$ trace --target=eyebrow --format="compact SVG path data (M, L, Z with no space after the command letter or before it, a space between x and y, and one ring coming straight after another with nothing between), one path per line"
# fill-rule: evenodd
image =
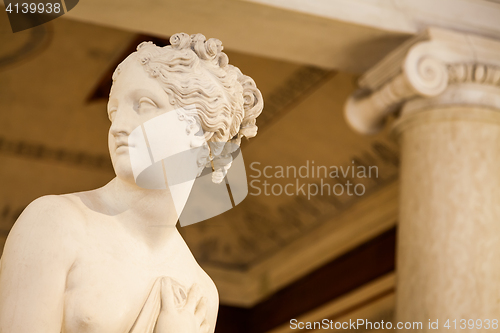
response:
M134 96L135 97L141 96L140 97L144 96L148 97L152 99L156 102L160 102L161 98L161 96L158 96L158 94L149 90L143 89L137 89L132 92L132 93ZM164 91L163 93L166 95L166 94Z
M158 94L149 90L140 88L130 91L129 94L135 98L135 99L139 97L145 96L152 99L158 106L159 107L163 106L164 102L162 100L161 102L162 96L158 96ZM107 104L107 110L108 116L110 111L110 106L112 106L117 103L117 98L115 97L110 97ZM166 93L162 89L162 94L164 94L166 99L167 98L168 98Z

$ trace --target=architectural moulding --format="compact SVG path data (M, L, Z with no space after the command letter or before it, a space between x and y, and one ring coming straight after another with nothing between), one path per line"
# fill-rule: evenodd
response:
M387 116L399 110L403 103L420 97L429 98L440 96L439 104L471 104L489 107L499 107L500 98L496 90L500 85L500 42L479 36L454 32L437 28L428 28L425 32L406 42L399 48L391 53L363 76L359 81L361 88L358 92L350 97L345 106L345 113L347 121L354 129L361 133L370 134L378 132L383 126ZM473 84L465 90L471 91L465 97L457 97L456 88L459 83Z
M410 0L374 1L352 0L245 0L249 2L260 3L279 8L331 19L393 32L414 34L418 34L424 26L436 26L451 29L465 30L483 35L494 36L500 34L500 23L498 19L500 12L500 6L493 0L488 1L466 0L422 0L416 1Z

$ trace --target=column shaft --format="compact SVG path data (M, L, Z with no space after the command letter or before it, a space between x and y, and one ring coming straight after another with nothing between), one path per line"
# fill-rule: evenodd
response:
M491 109L471 106L436 106L435 108L401 116L396 126L401 146L400 209L397 252L397 298L396 321L423 321L423 331L442 332L454 332L453 319L459 324L461 319L482 319L484 328L485 319L500 319L500 113ZM439 330L428 330L428 320L434 321L439 320ZM492 329L472 329L467 332L491 332ZM443 327L448 318L452 326L448 329Z

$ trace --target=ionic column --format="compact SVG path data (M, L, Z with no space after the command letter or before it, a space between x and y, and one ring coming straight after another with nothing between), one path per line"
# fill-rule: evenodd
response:
M396 321L423 322L423 331L442 332L458 332L461 319L481 319L483 328L466 328L468 332L492 332L484 328L486 320L500 319L500 41L432 28L423 34L404 44L363 76L360 82L362 89L346 103L346 119L352 127L363 133L373 133L380 129L389 114L394 114L396 119L392 126L401 148L400 189L400 206L397 247L397 288ZM429 318L433 323L438 319L439 330L428 329ZM450 329L443 327L449 318ZM453 327L456 318L457 330Z

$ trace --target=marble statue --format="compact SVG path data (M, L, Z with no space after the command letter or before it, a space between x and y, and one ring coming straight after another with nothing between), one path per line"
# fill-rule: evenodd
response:
M193 181L177 183L174 196L171 184L157 188L138 185L131 158L132 152L138 149L128 136L147 122L157 123L155 116L174 115L167 134L175 137L166 147L174 152L184 145L202 147L205 154L197 153L197 175L207 166L213 167L213 181L217 183L223 179L231 163L225 143L239 144L243 137L251 138L257 134L256 119L263 107L262 97L253 80L230 64L219 40L181 33L172 36L170 46L158 47L151 43L143 43L120 64L113 75L113 84L108 105L108 112L111 123L108 139L110 153L116 177L103 187L92 191L61 195L44 196L32 202L17 220L8 237L0 263L0 333L59 333L105 332L110 333L201 333L214 332L218 308L218 295L216 287L210 278L200 267L175 227ZM175 165L176 169L190 169L181 165Z

